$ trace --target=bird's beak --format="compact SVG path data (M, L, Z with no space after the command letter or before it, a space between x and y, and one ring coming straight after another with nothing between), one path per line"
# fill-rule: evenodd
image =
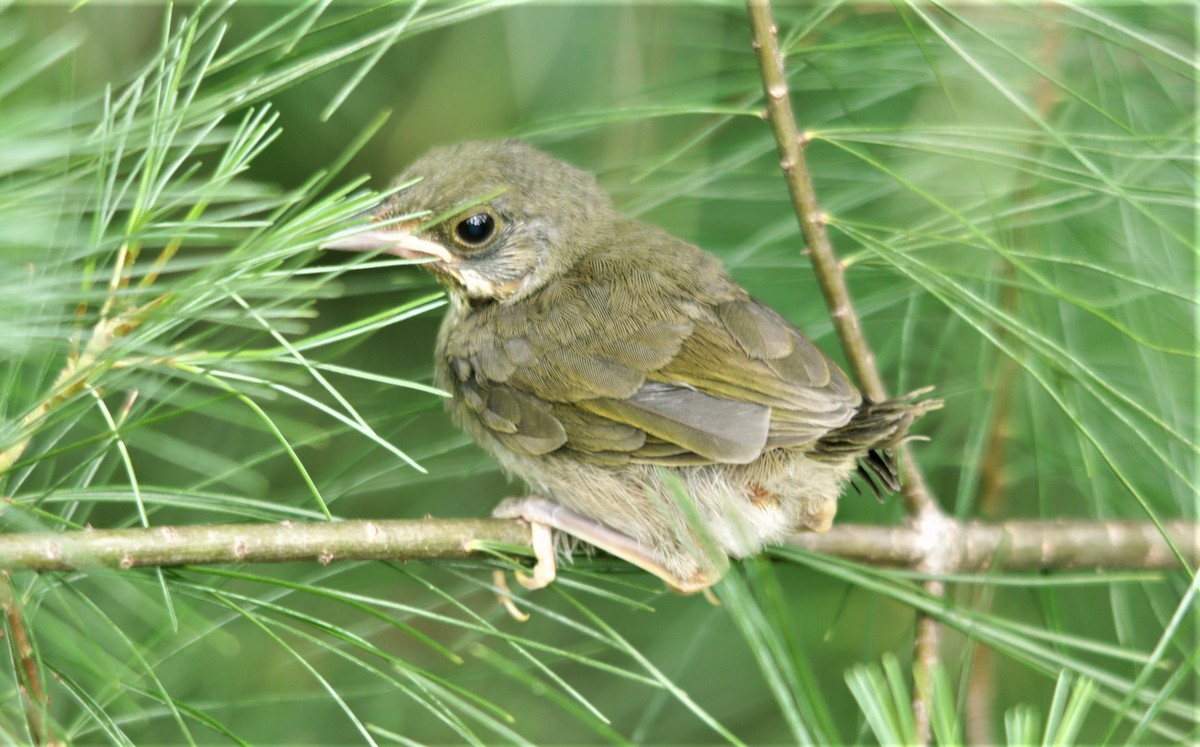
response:
M409 259L426 259L431 258L452 264L456 259L442 244L419 237L414 233L420 221L412 221L379 228L373 228L322 244L320 248L347 251L373 252L378 251Z

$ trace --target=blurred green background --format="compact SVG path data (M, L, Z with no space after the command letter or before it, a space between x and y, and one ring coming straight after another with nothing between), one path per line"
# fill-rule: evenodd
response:
M944 509L957 517L1195 518L1195 27L1193 6L778 4L798 123L814 137L806 154L863 323L891 392L934 383L947 405L917 428L932 441L915 448ZM679 597L617 561L580 559L553 588L526 596L534 617L519 625L495 603L488 562L302 564L238 569L14 575L51 692L50 716L67 742L318 744L379 743L689 744L877 741L845 681L847 670L890 653L909 661L915 615L894 590L919 593L901 572L856 568L854 582L816 559L749 562L734 575L753 602ZM428 146L475 137L521 136L598 175L623 209L721 255L737 280L844 361L804 255L769 128L759 117L761 85L741 4L332 3L175 6L171 26L199 16L195 39L254 50L205 75L188 107L229 113L187 160L208 174L230 131L277 71L300 71L266 95L281 128L212 216L214 227L185 241L165 286L187 300L237 280L256 229L282 237L295 212L264 229L236 224L297 200L318 200L362 176L378 191ZM106 85L117 95L163 55L164 7L153 4L19 5L0 6L0 313L5 447L22 440L18 423L45 395L64 359L78 299L91 298L84 329L96 321L96 296L122 238L120 220L97 232L94 184L110 145L90 149ZM951 585L945 608L949 711L973 742L1004 741L1005 714L1024 703L1046 715L1061 671L1093 678L1101 687L1078 742L1159 743L1196 739L1196 643L1187 574L1087 572L1031 577L990 574ZM140 521L130 463L153 525L319 516L311 489L273 431L241 400L153 363L100 372L97 397L117 412L131 390L140 394L118 429L108 427L87 398L74 400L42 428L0 489L13 500L0 519L6 532L71 524L122 527ZM338 390L384 439L423 465L424 475L306 401L261 384L238 383L289 443L336 517L477 517L520 489L448 422L438 396L356 377L329 375ZM436 294L437 286L417 268L357 268L362 258L320 256L314 247L338 222L316 226L262 267L251 304L294 343ZM230 367L334 405L303 368L235 356L276 344L228 296L154 316L120 355L230 350ZM312 360L428 385L439 310L311 351ZM895 525L904 507L848 492L838 520ZM27 739L14 668L6 668L0 726L10 744ZM164 246L194 203L184 192L145 228L145 246ZM384 111L391 115L326 185L311 186ZM137 136L117 173L137 173Z

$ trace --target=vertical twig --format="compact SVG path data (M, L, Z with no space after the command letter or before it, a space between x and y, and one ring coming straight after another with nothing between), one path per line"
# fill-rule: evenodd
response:
M781 156L781 165L799 224L805 239L812 266L848 361L866 396L875 401L886 400L887 394L872 352L864 337L859 319L849 297L844 278L845 267L834 254L817 201L812 179L803 153L808 138L799 133L791 107L784 60L778 45L778 35L769 0L746 0L766 101L766 117L773 129ZM949 526L927 487L923 475L905 445L898 450L905 481L903 494L906 508L914 525L927 539L927 553L919 569L936 574L944 563L938 536ZM940 630L936 620L918 614L914 650L914 716L919 743L927 744L930 737L929 713L923 694L931 691L929 673L939 660ZM936 597L944 594L944 583L928 582L925 589Z
M54 739L45 721L48 705L48 697L42 685L39 668L25 623L23 613L8 573L0 571L0 611L3 615L9 644L10 655L17 673L19 690L24 701L27 726L32 743L38 745L55 744Z
M844 267L836 257L830 244L803 151L808 137L799 133L790 104L789 89L769 0L748 0L748 8L754 35L754 47L760 64L766 101L766 118L773 128L781 156L781 165L818 282L849 363L864 392L873 400L886 400L886 392L872 353L863 335L860 322L850 300L844 281Z

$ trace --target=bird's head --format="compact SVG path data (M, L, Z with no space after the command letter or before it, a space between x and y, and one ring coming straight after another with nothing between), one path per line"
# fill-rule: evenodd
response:
M522 141L511 139L496 141L473 141L431 149L401 174L396 184L420 180L400 190L372 213L372 222L383 225L330 243L325 248L385 252L407 258L434 260L425 265L454 297L468 303L516 301L531 294L567 268L599 238L613 208L610 200L592 175L556 159ZM409 214L422 216L396 222Z

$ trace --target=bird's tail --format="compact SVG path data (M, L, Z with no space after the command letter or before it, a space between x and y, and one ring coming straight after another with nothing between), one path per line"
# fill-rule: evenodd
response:
M888 492L897 492L900 487L899 475L892 449L906 439L908 429L915 420L928 412L943 407L943 401L938 399L921 400L920 397L932 391L932 387L926 387L900 397L877 403L866 400L852 419L845 425L828 433L819 440L809 454L810 458L825 461L840 461L850 457L858 457L858 473L879 496L882 488Z

